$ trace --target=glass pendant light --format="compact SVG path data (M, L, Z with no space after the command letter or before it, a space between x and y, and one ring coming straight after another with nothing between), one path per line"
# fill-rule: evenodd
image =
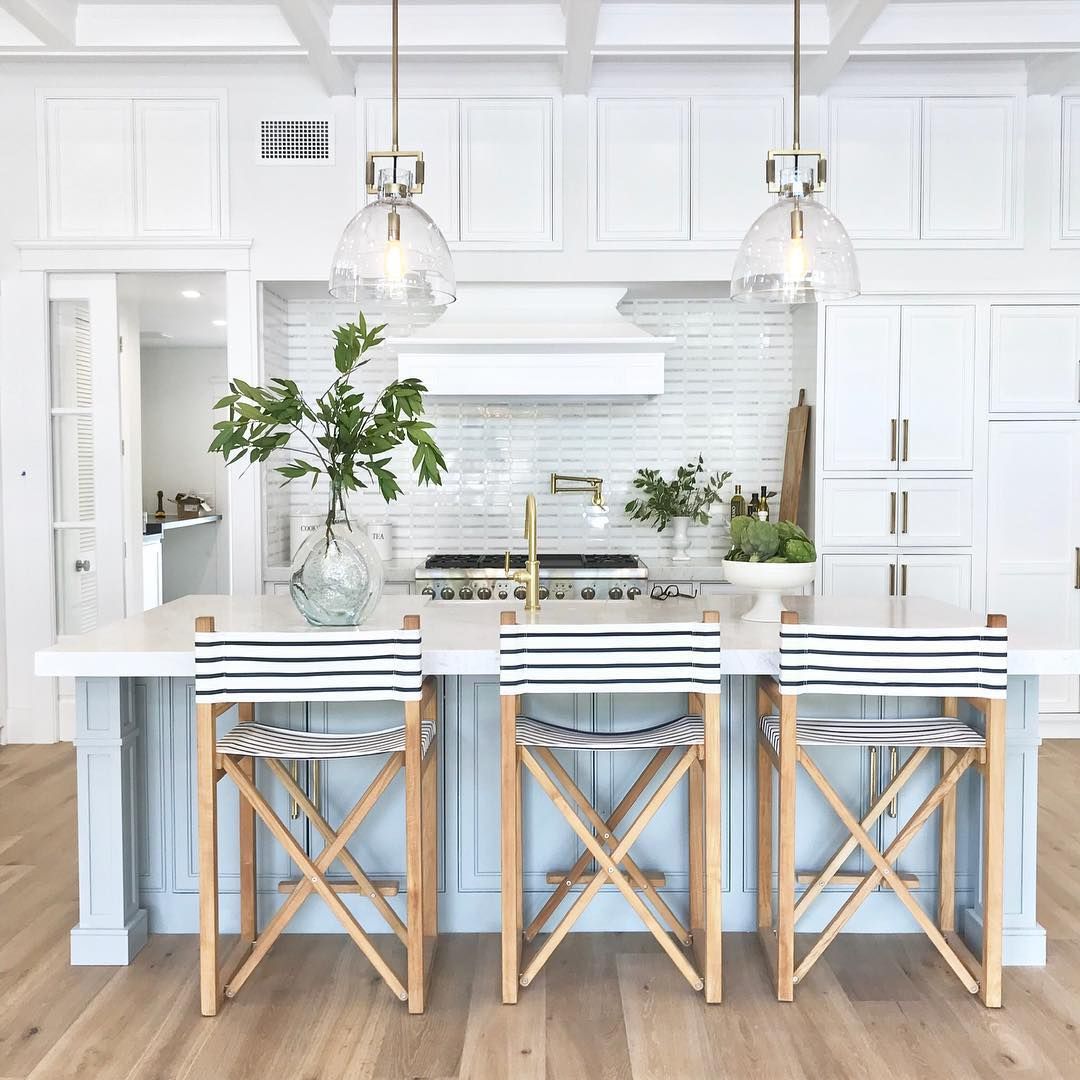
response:
M359 211L346 226L335 252L328 289L333 296L360 304L368 304L382 311L438 309L456 300L456 282L450 251L442 233L430 216L412 202L412 196L423 191L424 163L421 151L400 151L398 135L398 0L392 0L392 150L368 152L366 166L366 191L377 198Z
M825 191L826 161L821 153L800 148L800 0L794 0L794 124L792 149L769 151L766 166L767 188L780 198L753 223L735 258L731 284L731 299L742 301L762 301L795 304L846 299L860 294L857 263L851 241L841 222L813 196Z

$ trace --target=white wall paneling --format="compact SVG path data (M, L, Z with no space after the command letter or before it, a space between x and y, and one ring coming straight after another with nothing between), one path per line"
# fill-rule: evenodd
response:
M1080 305L1028 305L995 305L991 312L991 386L990 407L993 412L1037 413L1054 412L1080 412Z
M763 163L769 150L781 146L784 139L784 99L781 95L759 96L694 97L691 103L691 235L694 240L741 242L748 227L773 201L763 181Z
M990 240L1012 245L1017 239L1017 224L1020 211L1022 155L1018 133L1022 103L1014 97L934 98L923 100L923 168L922 239L927 240Z
M594 230L596 242L686 241L690 239L690 152L689 139L690 99L686 97L613 97L596 99L594 119L592 193Z
M1058 193L1054 207L1054 239L1064 245L1080 245L1080 96L1066 95L1061 100L1061 116L1057 144L1057 169Z
M40 224L43 238L219 237L226 228L227 206L224 160L226 147L224 93L189 91L106 92L88 91L41 91L38 96L40 140L43 147L41 181L45 191Z
M827 188L829 204L854 240L918 240L920 232L921 103L918 98L896 97L834 97L829 104L829 182Z

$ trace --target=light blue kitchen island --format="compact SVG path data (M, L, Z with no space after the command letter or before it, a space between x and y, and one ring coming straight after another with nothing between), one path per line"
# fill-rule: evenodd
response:
M202 596L180 599L37 654L36 674L76 678L80 917L71 935L72 964L126 964L136 955L150 933L196 933L198 896L194 760L193 628L196 615L214 615L220 628L294 629L305 625L287 597ZM371 625L398 626L404 613L421 615L427 672L440 680L440 926L443 931L496 932L500 917L498 741L498 618L504 604L462 604L395 596L382 600ZM550 623L695 620L705 608L719 611L724 629L723 738L724 928L730 932L755 930L755 676L777 671L778 627L740 621L750 598L737 596L704 600L548 602L534 618ZM1012 640L1009 661L1004 954L1006 964L1043 965L1047 943L1035 912L1039 675L1080 672L1080 651L1025 648L1023 641ZM880 626L948 626L981 624L986 617L928 600L790 598L803 622ZM531 715L602 731L683 713L686 698L670 695L543 696L526 704ZM579 854L576 841L543 795L526 785L526 903L539 907L550 875L571 866ZM670 800L633 849L640 867L664 874L663 892L678 911L686 904L686 798ZM403 801L385 797L350 843L368 874L391 890L404 882ZM817 757L831 781L854 808L865 809L908 754L882 748L836 748ZM979 779L970 773L959 792L958 925L974 945L979 937ZM380 763L361 759L298 765L301 784L331 823L341 819ZM563 764L602 814L614 807L643 764L630 753L567 753ZM847 834L808 781L799 793L797 863L799 870L817 869ZM273 723L317 730L387 722L393 705L259 705L260 715ZM228 933L237 923L236 794L227 783L221 789L222 928ZM917 878L914 895L932 912L938 887L936 818L905 851L898 869ZM258 853L260 919L275 909L296 869L264 833ZM849 931L914 932L917 926L890 890L881 888L858 910ZM873 718L896 714L897 702L868 696L802 699L801 712ZM882 817L872 834L882 849L935 781L939 761L931 754L920 777L905 788L895 812ZM611 888L592 904L576 928L586 930L641 929L623 899ZM316 853L323 843L269 776L261 775L259 783L303 846ZM341 927L317 900L308 900L289 930L338 933ZM829 887L799 927L820 928L842 903L849 886ZM362 897L344 896L366 928L381 930L381 922ZM932 700L906 699L898 706L910 714L938 709ZM854 872L867 868L861 851L847 865Z

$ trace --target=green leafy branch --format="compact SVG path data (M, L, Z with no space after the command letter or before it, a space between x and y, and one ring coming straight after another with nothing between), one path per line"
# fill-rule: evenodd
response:
M231 380L229 393L216 402L214 410L227 410L227 417L216 422L209 452L221 454L228 465L246 459L249 464L264 462L277 452L287 452L291 460L274 468L284 478L282 484L310 477L312 489L324 474L329 479L331 492L327 520L327 537L337 510L345 511L345 494L375 484L386 502L394 501L402 491L391 465L393 450L407 442L413 449L411 464L419 483L441 485L446 462L432 434L433 424L423 419L425 385L413 378L391 382L371 401L350 381L357 370L370 361L365 355L383 341L384 324L369 328L361 312L357 321L336 328L333 356L337 376L325 392L311 401L291 379L273 377L267 386L253 386L240 379Z
M655 523L658 532L662 532L674 517L688 517L700 524L709 524L709 512L714 504L722 500L721 490L732 474L729 470L707 474L701 454L696 463L692 461L677 469L674 479L666 481L658 470L650 469L639 469L633 480L633 486L643 493L643 498L633 499L626 504L625 511L631 519Z

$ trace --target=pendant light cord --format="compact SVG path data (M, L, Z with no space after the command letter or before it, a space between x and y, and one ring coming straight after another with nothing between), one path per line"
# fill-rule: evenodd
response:
M793 149L798 150L800 146L800 112L801 78L800 64L801 42L800 0L794 0L793 69L794 74L793 107L794 118L793 131ZM796 169L798 164L796 156Z
M392 0L392 57L391 61L392 73L392 148L396 153L399 149L398 98L398 62L399 25L398 0ZM393 157L393 176L396 183L397 177L397 158Z

